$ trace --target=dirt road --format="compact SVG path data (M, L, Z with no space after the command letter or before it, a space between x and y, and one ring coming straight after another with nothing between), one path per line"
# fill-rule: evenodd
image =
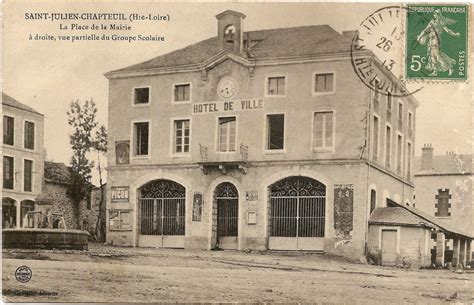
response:
M92 245L89 252L65 251L3 251L3 300L11 302L29 302L33 301L50 302L307 302L379 304L396 303L474 303L474 273L459 274L445 270L411 270L355 264L339 259L317 254L291 253L257 253L121 248ZM15 278L15 269L23 265L29 266L34 274L28 283L19 283Z

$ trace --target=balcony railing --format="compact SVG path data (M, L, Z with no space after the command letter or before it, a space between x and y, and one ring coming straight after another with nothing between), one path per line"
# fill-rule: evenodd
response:
M248 146L240 143L239 152L218 152L210 154L207 147L199 143L200 159L199 163L201 168L206 175L210 169L218 168L222 173L226 174L229 169L237 168L246 174L246 164L248 160Z

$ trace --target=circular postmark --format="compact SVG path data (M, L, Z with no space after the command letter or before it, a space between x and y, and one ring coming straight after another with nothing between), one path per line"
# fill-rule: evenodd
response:
M380 9L374 12L361 22L352 40L350 53L351 61L354 71L365 86L383 95L390 95L396 97L400 97L412 95L422 89L422 87L409 91L401 80L403 78L404 56L404 16L406 13L406 8L402 6L389 6Z
M32 270L27 266L21 266L17 268L15 272L15 276L18 282L25 283L30 281L32 277Z

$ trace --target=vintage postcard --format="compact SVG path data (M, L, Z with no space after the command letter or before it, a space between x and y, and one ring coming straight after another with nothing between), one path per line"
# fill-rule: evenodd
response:
M2 300L6 303L248 303L474 304L474 203L472 194L473 10L470 3L264 2L52 1L4 0L2 7Z

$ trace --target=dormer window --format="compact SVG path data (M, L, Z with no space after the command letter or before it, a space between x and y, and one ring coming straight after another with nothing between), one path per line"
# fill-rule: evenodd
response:
M150 88L148 87L137 87L139 88L134 88L133 93L133 104L136 105L140 105L149 104L149 94Z

